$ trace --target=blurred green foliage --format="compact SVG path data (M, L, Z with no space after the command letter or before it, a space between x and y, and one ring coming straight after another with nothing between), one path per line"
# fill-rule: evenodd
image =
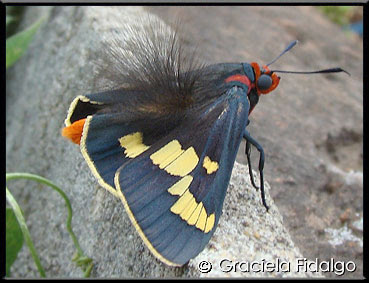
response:
M6 276L9 277L10 275L10 268L16 259L19 252L23 245L24 240L22 232L13 210L10 208L6 208Z
M22 56L27 49L29 44L32 40L34 35L38 29L44 19L43 17L36 22L32 25L26 29L13 35L6 39L6 68L11 66ZM7 17L7 23L10 23L14 20L12 19L9 20Z
M33 258L41 277L46 277L45 271L42 265L38 254L34 246L31 236L24 218L22 210L8 188L6 186L6 197L7 201L10 206L6 212L6 276L10 276L10 270L12 265L16 259L24 241L26 243ZM36 181L43 184L47 185L60 194L60 195L64 200L68 211L68 215L66 225L67 230L70 235L77 250L72 259L73 262L83 270L85 278L89 277L93 266L92 259L84 255L83 251L79 244L78 240L72 229L72 217L73 213L70 201L64 191L47 179L34 174L24 173L6 173L6 182L17 179L27 179Z
M10 23L12 23L15 19L16 18L10 15L8 16L6 16L6 26L8 27Z
M358 7L359 6L318 6L317 8L324 14L332 21L342 26L347 25L349 24L353 15L356 11Z

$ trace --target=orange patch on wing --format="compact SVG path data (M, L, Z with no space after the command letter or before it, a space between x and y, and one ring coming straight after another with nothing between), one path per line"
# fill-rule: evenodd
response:
M83 129L85 122L86 119L81 119L73 123L69 126L63 128L62 131L62 136L67 138L71 140L73 143L80 144L81 137L82 135Z

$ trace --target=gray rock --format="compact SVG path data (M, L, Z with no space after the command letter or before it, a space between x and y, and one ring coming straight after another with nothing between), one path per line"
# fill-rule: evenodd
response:
M209 262L212 267L208 273L203 272L202 277L299 277L323 276L318 272L305 272L297 266L305 259L293 242L283 223L283 219L269 194L270 186L266 182L266 201L271 207L267 213L261 204L260 193L251 186L247 166L235 162L230 183L223 208L223 214L216 231L207 248L188 264L195 269L202 267L207 272ZM258 181L258 173L253 175ZM204 265L203 261L208 262Z

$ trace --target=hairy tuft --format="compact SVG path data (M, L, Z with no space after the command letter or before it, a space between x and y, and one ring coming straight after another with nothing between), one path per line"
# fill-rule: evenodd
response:
M198 61L195 51L186 51L183 47L183 42L178 35L178 24L174 30L158 19L153 17L144 18L138 25L124 25L113 30L110 39L104 40L103 53L97 62L98 68L98 74L95 81L99 89L112 89L133 90L140 94L130 101L134 102L136 107L144 111L161 113L177 112L188 108L194 103L193 95L202 84L198 83L203 76L202 71L205 66Z

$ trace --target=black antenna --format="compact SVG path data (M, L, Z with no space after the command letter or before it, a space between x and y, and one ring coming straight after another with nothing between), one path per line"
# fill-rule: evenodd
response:
M351 74L341 68L328 68L330 69L326 69L315 71L309 71L305 72L293 71L275 70L271 70L271 72L287 73L298 74L306 74L325 73L330 73L343 72L351 76ZM273 60L265 66L268 66L275 62L276 61L283 55L294 47L298 42L298 40L294 40L296 41L293 41L286 47L284 51Z
M271 72L287 73L298 74L307 74L324 73L330 73L343 72L351 76L351 74L350 73L346 71L341 68L329 68L331 69L326 69L315 71L299 72L301 71L293 71L275 70L271 70Z
M268 66L275 62L276 61L283 55L295 46L298 42L298 40L294 40L296 41L292 41L285 49L282 53L269 63L265 65Z

